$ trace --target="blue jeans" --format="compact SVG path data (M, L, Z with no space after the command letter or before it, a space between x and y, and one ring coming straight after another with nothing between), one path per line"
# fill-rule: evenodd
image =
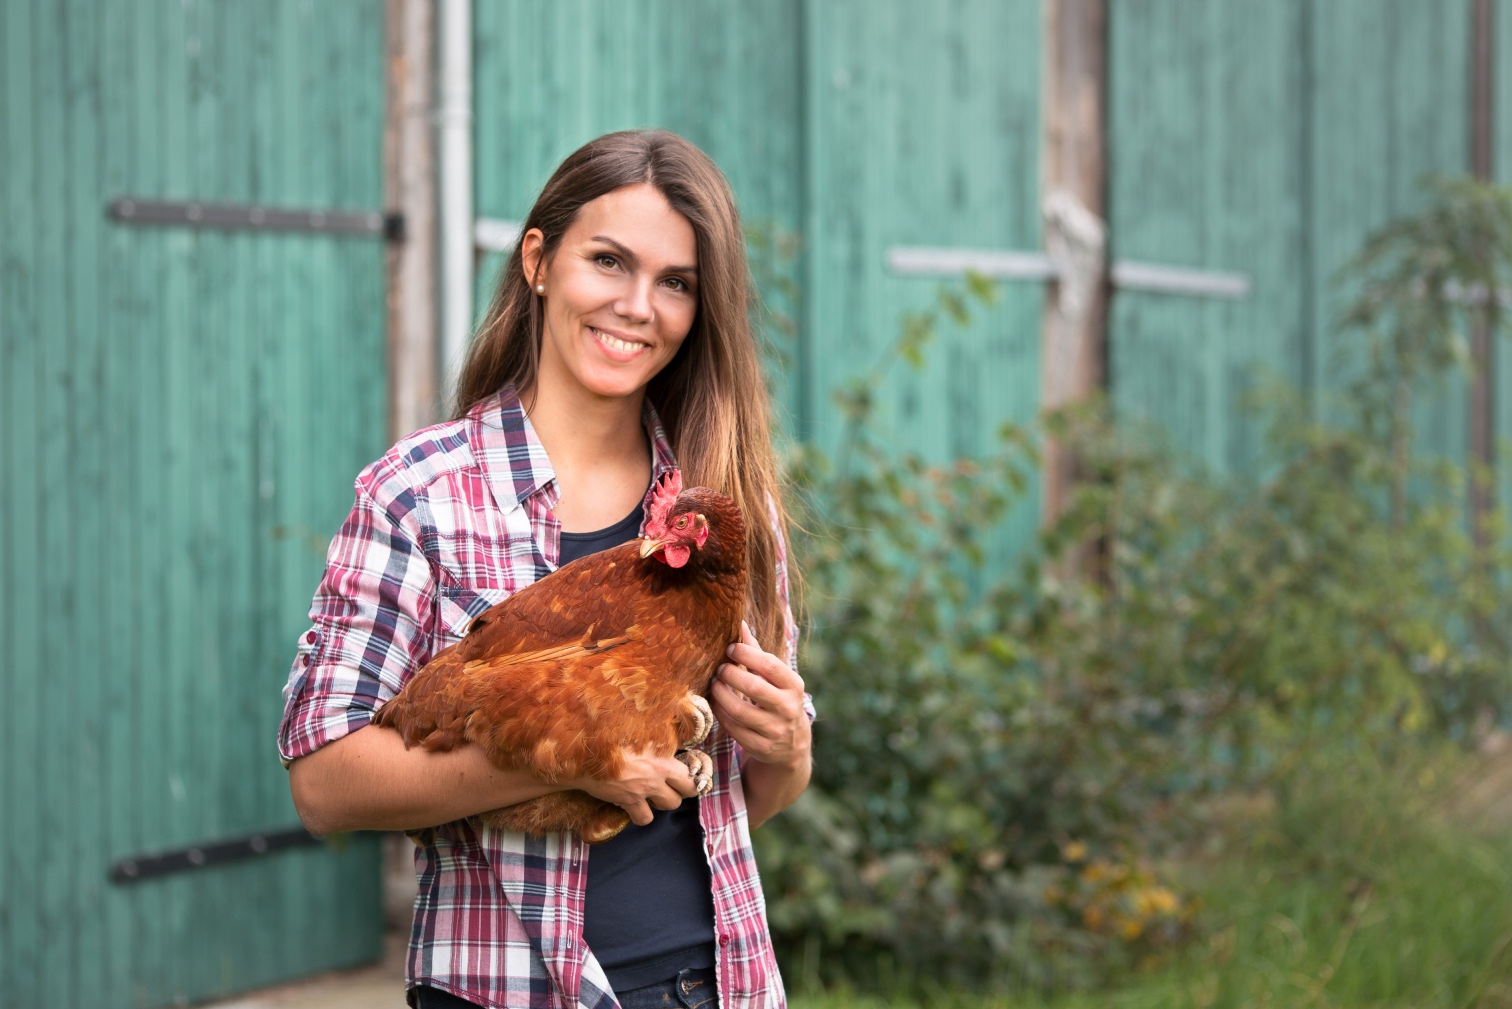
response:
M715 1009L717 1002L715 971L711 969L684 969L675 978L616 994L622 1009L707 1009Z
M680 972L675 978L619 993L617 997L623 1009L717 1009L715 971L711 969L688 969ZM412 1004L423 1009L461 1009L476 1005L452 994L423 985L411 992Z

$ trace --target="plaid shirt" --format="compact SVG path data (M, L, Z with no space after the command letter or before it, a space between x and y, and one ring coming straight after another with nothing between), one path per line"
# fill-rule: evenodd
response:
M559 497L552 467L514 392L507 388L460 419L409 435L357 477L355 507L330 546L327 568L311 607L312 628L302 636L288 684L279 742L285 764L361 727L435 654L462 638L474 616L556 569L560 527L552 511ZM433 845L416 851L419 884L407 971L409 987L426 984L488 1006L522 1009L617 1006L602 967L582 939L588 848L570 832L537 837L494 829L472 818L441 826ZM726 1009L785 1006L785 996L773 953L740 780L740 747L728 734L717 732L704 744L715 762L714 789L698 802L712 880L720 1003ZM669 442L649 401L643 419L653 450L653 484L676 465ZM788 611L787 658L793 663L796 649L793 619ZM779 588L786 607L787 578L779 565Z

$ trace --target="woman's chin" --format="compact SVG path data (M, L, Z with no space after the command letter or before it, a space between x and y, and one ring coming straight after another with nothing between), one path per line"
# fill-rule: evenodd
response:
M582 385L587 392L601 398L618 399L641 395L654 374L642 367L630 368L623 368L611 369L591 369L583 376Z

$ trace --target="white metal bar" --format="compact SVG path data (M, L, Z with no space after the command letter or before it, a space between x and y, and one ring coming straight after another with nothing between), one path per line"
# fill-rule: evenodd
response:
M897 246L889 249L887 255L889 269L898 274L940 276L961 274L970 270L995 279L1042 281L1056 278L1059 274L1058 266L1042 253L954 248L914 247Z
M1249 278L1244 274L1166 266L1134 261L1115 261L1111 268L1111 281L1115 287L1142 291L1199 297L1238 299L1246 298L1250 292Z
M474 269L471 145L471 0L441 0L439 10L439 79L437 116L439 177L440 327L444 402L450 404L471 336Z
M473 238L476 249L485 252L498 252L511 253L519 237L522 226L521 222L510 220L486 218L478 218L474 224Z
M1043 253L955 248L895 246L887 251L887 264L892 272L904 275L951 276L973 271L995 279L1042 281L1058 279L1062 274L1059 264ZM1243 299L1251 293L1249 278L1244 274L1176 267L1133 261L1118 261L1111 266L1110 281L1117 288L1196 297Z

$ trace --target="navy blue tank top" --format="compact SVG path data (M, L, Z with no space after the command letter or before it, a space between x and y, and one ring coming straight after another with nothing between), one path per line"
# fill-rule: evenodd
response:
M654 822L643 827L631 824L615 837L589 849L584 937L605 970L612 989L621 992L674 977L682 969L715 967L714 921L711 877L704 851L697 799L685 799L675 811L653 810ZM636 538L644 514L640 505L625 519L605 529L586 533L560 533L560 565Z

